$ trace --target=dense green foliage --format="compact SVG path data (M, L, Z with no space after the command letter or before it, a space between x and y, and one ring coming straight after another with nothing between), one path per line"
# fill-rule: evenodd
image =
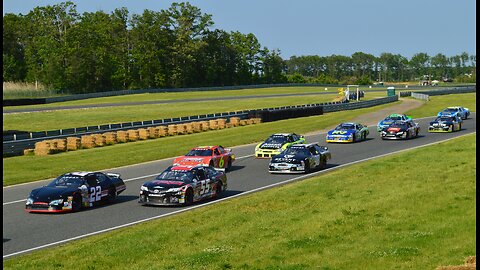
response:
M442 76L453 77L463 76L457 81L466 82L475 82L475 78L476 56L465 53L450 58L441 54L431 57L424 53L415 54L410 61L402 56L384 52L378 57L360 52L354 53L351 57L338 55L326 56L294 56L287 60L282 59L280 51L263 48L253 33L243 34L237 31L228 32L215 28L211 15L202 13L200 9L188 3L173 3L168 9L158 11L146 10L141 14L130 14L126 8L119 8L108 14L102 11L78 13L73 2L64 2L59 4L35 8L26 15L8 13L3 16L3 81L40 83L61 93L81 93L128 89L215 86L295 82L314 82L328 84L370 84L374 81L402 81L411 80L429 74L440 80Z
M434 269L442 265L462 265L465 258L476 254L476 159L475 134L441 143L350 166L298 182L232 199L157 220L74 241L58 246L3 260L5 269L246 269Z

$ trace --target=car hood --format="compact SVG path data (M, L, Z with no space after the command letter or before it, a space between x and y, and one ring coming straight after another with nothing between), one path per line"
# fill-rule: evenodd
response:
M454 122L448 121L433 121L429 123L431 124L430 125L437 123L440 124L449 124L449 125L453 123Z
M383 120L379 122L378 125L389 125L394 123L396 121L392 120Z
M178 164L187 163L189 164L194 163L201 163L208 162L210 158L211 157L202 157L196 156L198 157L190 156L181 156L183 157L179 157L174 160L174 163L180 163Z
M355 133L355 130L330 130L328 133L328 135L340 135L349 136L351 134Z
M179 181L159 180L155 180L153 181L147 182L142 185L150 189L163 189L178 188L183 186L187 184L186 183Z
M272 162L276 163L279 162L292 162L304 160L308 157L305 155L300 154L294 155L284 154L280 154L273 157L272 158Z
M259 148L262 149L277 149L282 148L283 144L279 144L267 143L262 143Z
M69 196L78 191L77 187L73 188L57 187L49 187L45 186L40 188L34 189L31 193L30 197L35 201L48 202L56 199L63 198L65 199Z

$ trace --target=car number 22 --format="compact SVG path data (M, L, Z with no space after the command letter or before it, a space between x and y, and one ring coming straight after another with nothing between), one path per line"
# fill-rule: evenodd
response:
M90 187L90 202L100 201L101 199L101 186L98 186L94 187Z

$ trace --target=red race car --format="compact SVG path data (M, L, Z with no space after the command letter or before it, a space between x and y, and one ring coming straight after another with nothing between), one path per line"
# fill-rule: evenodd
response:
M210 166L217 168L223 168L228 171L231 168L232 164L235 159L235 155L231 151L231 149L227 149L220 146L200 146L192 149L184 156L177 157L173 163L174 166L183 165L193 166L197 165Z

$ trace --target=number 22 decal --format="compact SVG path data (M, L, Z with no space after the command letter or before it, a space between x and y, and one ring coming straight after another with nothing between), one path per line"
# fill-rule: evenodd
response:
M90 187L90 202L100 201L101 199L101 186L98 186L94 187Z

